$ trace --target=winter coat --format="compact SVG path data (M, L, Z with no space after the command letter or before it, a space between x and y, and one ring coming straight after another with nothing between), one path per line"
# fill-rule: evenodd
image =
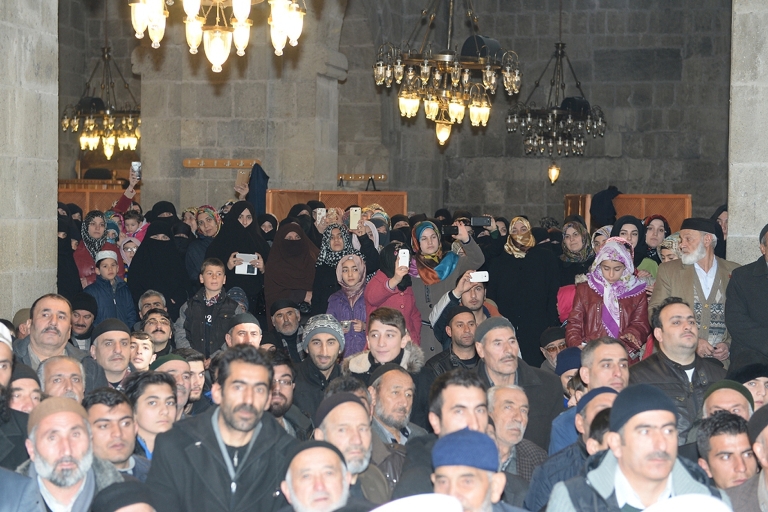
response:
M400 477L392 495L393 500L413 495L431 493L433 492L433 485L430 476L433 472L432 463L432 450L438 438L434 433L412 439L407 445L407 452Z
M760 480L766 476L761 472L759 472L742 484L738 486L727 489L726 492L732 502L733 510L741 512L761 512L760 501L758 495L758 491L760 484Z
M343 290L339 290L330 296L327 302L328 308L326 313L331 315L339 321L352 320L361 320L365 323L367 320L366 306L364 296L360 296L352 307ZM365 328L357 333L350 324L349 330L345 335L345 346L343 355L347 357L363 351L367 344L367 338Z
M96 300L98 308L96 317L94 321L93 325L97 325L108 318L117 318L128 326L132 325L139 320L138 314L129 289L125 281L117 275L115 278L115 288L110 283L110 282L98 275L96 280L84 289L84 292L93 296Z
M364 293L367 319L374 310L383 307L387 307L400 311L405 318L406 327L414 344L418 346L421 342L421 330L422 316L417 306L413 287L409 287L402 291L397 288L391 290L388 285L389 279L380 269L367 284Z
M79 272L79 277L86 280L86 286L91 284L96 280L97 276L95 269L95 261L86 247L84 243L80 243L74 253L73 256ZM116 253L118 260L118 274L121 278L125 278L125 268L119 248L114 244L107 242L102 245L102 251L112 251Z
M576 347L586 342L609 335L602 322L603 298L586 283L581 283L576 286L576 293L566 327L566 342L569 347ZM648 303L646 294L643 292L630 297L619 299L620 335L631 334L643 345L651 331L648 319ZM628 352L635 352L637 347L631 347Z
M26 450L25 443L27 436L27 432L28 414L10 409L8 422L0 419L0 466L14 471L19 465L30 459Z
M5 512L43 512L46 510L45 503L40 494L38 488L38 483L30 478L23 476L9 470L0 468L0 495L3 499L0 505L0 511Z
M225 335L230 330L230 319L243 310L235 300L228 297L223 289L219 301L210 308L205 305L205 287L197 291L181 308L179 318L176 322L175 332L184 333L184 339L188 342L190 347L209 357L220 347L225 343ZM182 340L178 337L177 344Z
M314 427L310 418L303 414L295 404L292 404L288 411L283 415L283 420L288 422L295 432L295 438L299 441L306 441L313 438Z
M381 505L389 501L391 496L391 490L388 485L386 478L376 465L370 463L364 472L359 474L357 482L360 486L364 497L368 501L377 505Z
M327 380L322 372L316 367L311 358L306 358L299 364L295 366L295 374L294 405L298 407L300 411L309 417L312 418L320 404L323 400L326 389L330 381L341 375L341 368L338 364L334 366Z
M725 311L726 327L732 338L731 345L731 364L733 368L739 368L747 364L760 362L768 365L768 347L765 342L768 325L768 317L765 313L768 309L768 265L764 257L760 256L759 260L734 270L726 290L727 304Z
M372 436L372 453L370 463L376 466L386 478L389 488L389 492L391 493L400 479L407 451L406 446L394 443L385 443L377 436Z
M567 262L558 258L557 260L559 268L559 280L560 278L559 286L561 287L575 284L577 276L586 274L589 272L590 268L594 261L595 257L594 255L583 262Z
M147 481L153 496L156 510L166 512L199 511L266 512L278 510L287 503L278 487L284 477L288 451L298 441L287 434L271 415L265 413L260 421L261 429L248 456L238 467L239 473L234 481L230 477L213 428L214 416L218 406L202 414L176 423L170 431L158 435L152 459L152 464Z
M583 440L579 439L576 443L569 446L552 456L544 463L534 470L524 504L527 510L537 512L546 506L554 486L559 482L563 482L584 473L585 464L589 456Z
M185 267L190 280L197 286L200 286L199 279L201 267L205 259L206 251L213 241L215 237L209 237L199 234L197 239L191 241L187 249L185 257Z

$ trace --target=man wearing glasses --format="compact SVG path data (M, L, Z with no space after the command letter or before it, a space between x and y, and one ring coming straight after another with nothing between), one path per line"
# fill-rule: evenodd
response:
M311 420L300 411L298 407L293 404L294 391L295 385L293 363L289 355L282 350L272 352L270 361L273 371L272 393L268 410L287 433L301 441L312 439L313 428Z
M555 369L557 365L557 355L566 348L565 333L565 329L561 327L550 327L543 332L540 338L541 351L545 358L545 360L539 368L555 373Z

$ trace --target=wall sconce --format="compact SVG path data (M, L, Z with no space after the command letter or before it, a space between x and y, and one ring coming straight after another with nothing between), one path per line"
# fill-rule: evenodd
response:
M560 174L560 167L553 161L550 166L548 170L548 176L550 181L553 186L558 179Z

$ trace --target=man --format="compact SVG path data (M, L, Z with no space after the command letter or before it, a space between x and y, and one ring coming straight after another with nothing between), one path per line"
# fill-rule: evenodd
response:
M387 363L378 367L371 376L371 384L368 389L372 400L373 417L372 430L384 443L396 443L405 446L409 440L427 434L426 430L410 422L410 417L414 402L415 388L411 375L399 365L394 363Z
M727 377L732 380L743 384L750 392L753 398L755 412L768 402L768 364L760 363L754 363L736 369L732 366L729 370Z
M8 386L11 380L14 367L14 358L11 339L7 336L0 336L0 385L4 389ZM7 328L3 327L6 333L8 332Z
M718 412L702 421L699 427L697 442L699 456L698 463L719 489L729 489L742 484L754 476L757 472L757 462L748 435L748 423L743 417L726 412Z
M499 452L499 470L509 474L519 476L526 481L530 482L534 469L547 459L547 452L530 441L522 438L528 425L529 401L525 392L521 387L513 385L504 386L496 386L488 390L488 413L494 424L496 445Z
M768 326L768 319L764 314L768 307L768 251L768 224L762 228L759 237L759 244L761 255L755 262L733 270L726 291L728 306L725 313L725 322L727 331L731 336L731 367L738 368L753 363L768 364L768 350L765 345L763 333Z
M157 356L154 352L154 348L153 343L148 334L141 331L133 331L131 334L131 362L137 372L147 371L151 363L154 362Z
M150 309L145 315L140 330L148 334L153 343L153 350L158 358L170 354L174 348L186 348L184 347L175 347L171 340L172 334L172 323L170 315L164 309Z
M86 378L84 374L83 364L79 362L75 359L67 356L54 356L43 361L38 367L37 373L41 386L41 390L46 397L63 397L72 399L79 403L82 401L86 391Z
M38 484L31 479L18 474L10 470L6 469L0 467L0 494L3 498L3 503L0 509L3 512L45 512L46 508L38 490Z
M763 470L739 486L729 488L727 492L733 504L733 510L748 512L760 512L768 507L768 497L765 492L768 481L768 471ZM747 428L751 445L754 455L762 468L768 467L768 428L768 408L764 407L756 411L749 421Z
M458 278L454 290L447 292L434 307L430 313L430 318L435 336L445 349L450 343L451 337L445 330L450 321L450 310L457 306L464 306L472 312L476 325L480 325L484 320L492 316L500 316L498 310L492 302L486 302L486 283L470 282L471 274L475 271L469 270Z
M144 320L146 315L150 310L157 309L167 311L166 302L165 298L161 293L154 290L148 290L142 294L138 302L138 312L140 319Z
M167 373L173 377L176 383L176 409L177 407L176 421L183 419L185 408L190 398L192 372L190 366L183 357L175 354L171 354L160 357L150 365L150 370Z
M88 354L68 342L71 328L71 307L67 299L57 294L47 294L37 299L33 304L31 309L30 332L26 338L17 340L14 346L14 353L20 361L37 371L41 362L51 357L58 356L68 356L82 363L87 387L86 391L90 391L96 388L108 385L103 369L94 360L87 358Z
M274 330L270 331L264 336L263 343L274 346L279 349L283 349L290 354L292 360L297 364L301 362L305 356L304 352L300 347L303 337L303 331L300 324L301 316L297 304L289 299L281 299L274 302L270 308L270 314L272 323Z
M559 353L566 349L565 334L565 329L561 327L550 327L543 332L540 338L541 351L545 358L540 368L554 372L557 365L557 358Z
M687 494L700 494L720 498L730 507L728 496L714 488L702 483L701 469L682 458L677 459L677 407L671 398L654 386L641 384L627 387L615 398L610 417L610 431L606 435L609 449L590 461L586 474L555 485L546 509L561 512L594 509L593 504L599 503L605 510L641 510L676 496Z
M274 494L283 476L279 470L287 464L286 452L296 441L284 431L271 416L263 414L269 403L273 375L271 365L256 348L249 345L238 345L223 352L218 369L217 379L212 389L214 400L219 406L177 424L168 432L158 435L148 480L158 511L169 512L190 510L273 511L285 505L285 499Z
M480 359L476 352L474 337L477 325L474 313L465 306L454 306L446 311L447 324L444 331L450 340L450 344L447 350L442 351L428 360L420 374L421 380L420 386L424 386L428 389L437 376L458 367L473 369L478 363Z
M29 367L18 361L13 365L13 372L11 376L10 387L10 396L9 407L14 410L28 414L39 404L42 398L42 392L39 379L36 373Z
M98 313L98 306L95 297L87 293L82 292L73 297L72 303L72 332L70 342L76 347L84 351L89 351L91 342L91 331L93 327L93 323Z
M184 409L184 416L192 416L201 413L209 408L211 404L203 395L205 390L206 382L205 372L206 372L204 355L197 351L191 348L183 348L177 350L175 353L183 358L190 365L190 394L187 404Z
M73 512L89 512L91 503L95 495L103 489L115 483L124 482L123 477L111 464L94 456L87 414L82 405L66 398L52 397L43 401L32 413L29 418L26 447L31 460L18 467L17 472L36 481L41 495L48 509L54 511L65 510Z
M627 351L624 346L619 340L609 337L604 337L590 341L581 351L581 361L579 372L582 381L589 390L601 387L609 387L619 392L625 388L629 381L629 363ZM579 437L578 432L575 427L576 409L571 407L556 418L552 424L552 434L548 452L550 456L575 443Z
M282 349L270 353L270 361L273 371L273 378L271 398L268 410L289 435L296 438L300 441L305 441L311 438L313 428L311 420L306 416L293 404L294 398L294 375L293 364L289 356Z
M563 410L562 393L560 378L539 368L531 368L519 355L519 348L514 327L505 317L491 317L477 327L475 335L477 353L482 359L475 370L488 388L499 385L514 384L524 388L529 395L537 397L537 403L529 415L529 426L524 437L542 447L548 447L552 420Z
M242 344L249 344L257 348L260 347L262 340L262 332L260 324L257 318L248 312L234 315L230 321L229 329L224 336L226 347Z
M373 435L371 429L371 420L365 405L357 396L347 392L341 392L326 398L318 408L314 420L317 426L313 438L331 443L344 455L351 478L350 496L357 499L365 499L378 505L390 500L391 491L384 474L375 466L370 464L373 450Z
M13 379L13 371L22 364L14 360L11 345L10 336L0 337L0 447L5 447L0 449L0 466L12 470L29 458L23 443L26 437L27 415L11 407L12 398L7 389Z
M578 440L571 445L553 455L543 464L534 470L529 489L525 499L525 508L529 510L538 511L546 505L554 486L559 482L563 482L583 473L584 466L590 454L587 449L587 444L591 436L590 427L598 413L612 406L618 392L610 387L597 387L585 394L574 409L576 409L575 424L579 434Z
M681 259L672 261L660 266L648 310L653 310L670 297L679 297L693 309L697 326L698 342L696 352L701 357L713 357L720 361L728 361L730 354L730 335L726 327L725 315L726 291L732 271L740 266L715 256L714 250L717 243L716 232L716 222L710 219L690 218L683 221L680 231L680 243Z
M90 355L104 370L109 386L122 391L124 384L124 380L130 373L130 330L121 320L110 318L103 321L94 328L92 334L93 342L90 348Z
M121 392L112 388L100 388L84 397L83 406L86 410L92 434L93 454L100 459L109 462L120 472L131 476L142 482L146 481L150 466L150 462L144 457L134 454L138 426L135 420L132 407L127 397Z
M434 472L431 476L435 493L451 495L459 500L465 512L522 512L522 508L512 507L501 501L501 497L505 488L506 476L504 472L499 472L497 466L499 458L496 445L486 434L468 429L463 429L440 438L435 444L432 454Z
M30 331L30 308L21 308L14 314L12 322L15 328L14 336L18 339L22 339L28 336Z
M708 389L704 396L704 403L703 418L708 418L719 412L728 412L741 417L747 422L752 415L754 410L754 402L751 393L742 385L734 381L725 379L711 385Z
M304 346L309 356L296 366L296 383L294 397L294 404L306 415L312 417L323 399L326 389L331 381L341 375L341 369L337 361L345 346L345 339L341 325L332 315L316 315L307 322L304 334Z
M633 366L630 373L630 384L652 384L658 387L677 404L678 438L681 444L685 443L689 432L694 422L702 416L704 394L711 384L725 378L725 371L720 363L711 358L701 358L696 351L699 344L697 323L693 311L680 297L668 297L653 310L651 316L654 336L659 343L659 351Z
M132 373L126 381L125 394L131 404L137 427L136 443L134 453L145 457L151 461L155 449L157 436L170 430L175 422L177 413L176 400L176 381L170 374L162 372L147 371L143 372Z

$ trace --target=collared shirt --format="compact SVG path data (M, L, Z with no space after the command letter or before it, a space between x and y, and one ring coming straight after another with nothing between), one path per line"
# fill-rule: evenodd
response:
M701 301L706 301L709 296L714 283L718 265L717 262L717 258L713 258L713 265L706 273L698 263L694 263L694 269L698 278L705 296Z
M617 465L614 478L614 488L617 501L619 508L625 507L623 505L628 505L639 510L645 510L646 507L627 479L623 474L620 468ZM657 503L667 500L673 496L672 473L668 477L666 487L657 500Z
M404 445L406 444L411 433L411 429L407 426L400 430L400 440L396 439L384 426L376 417L373 417L372 428L373 430L383 442Z
M501 472L506 472L513 475L517 475L517 465L516 448L516 444L511 448L509 457L505 461L501 463L499 470Z

